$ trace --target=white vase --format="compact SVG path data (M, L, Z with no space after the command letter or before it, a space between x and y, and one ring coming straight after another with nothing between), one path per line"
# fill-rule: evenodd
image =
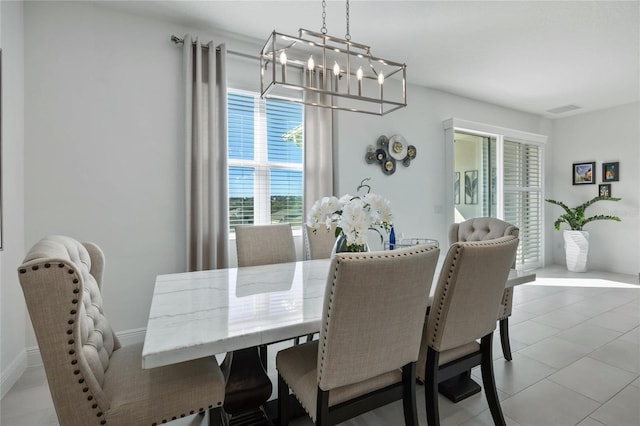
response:
M586 272L586 267L589 245L589 233L585 231L565 230L563 234L565 243L566 264L569 271L576 272Z

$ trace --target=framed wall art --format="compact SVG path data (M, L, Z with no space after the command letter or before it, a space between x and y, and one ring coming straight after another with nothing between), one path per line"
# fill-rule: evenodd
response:
M602 168L602 182L608 182L619 181L619 162L611 162L609 163L603 163Z
M466 170L465 173L465 204L478 204L478 170Z
M599 187L599 196L606 196L611 197L611 184L600 184Z
M454 204L460 204L460 172L455 172L454 177Z
M572 181L573 185L591 184L595 184L595 162L585 162L581 163L574 163L572 166Z

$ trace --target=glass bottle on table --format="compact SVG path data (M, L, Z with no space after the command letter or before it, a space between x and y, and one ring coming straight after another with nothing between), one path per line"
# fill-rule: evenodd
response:
M392 226L390 231L389 238L389 249L394 251L396 242L394 227Z

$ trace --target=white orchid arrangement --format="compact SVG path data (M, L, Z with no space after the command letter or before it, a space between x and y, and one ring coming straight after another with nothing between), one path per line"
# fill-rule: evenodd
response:
M339 198L334 196L321 198L315 202L308 216L307 224L316 232L323 225L329 230L334 222L337 224L336 237L342 234L346 237L348 248L352 251L362 251L367 241L367 230L375 230L383 238L381 230L388 232L391 228L393 219L389 201L378 194L370 193L370 186L365 183L370 178L365 178L357 188L357 192L366 187L368 192L362 196L358 195L354 196L347 194Z

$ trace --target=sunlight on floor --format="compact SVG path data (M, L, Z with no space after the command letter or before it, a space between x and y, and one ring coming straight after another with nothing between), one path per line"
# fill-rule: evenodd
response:
M555 286L578 287L590 287L613 288L631 288L640 289L640 286L632 284L602 279L592 278L549 278L537 277L535 282L526 285Z

